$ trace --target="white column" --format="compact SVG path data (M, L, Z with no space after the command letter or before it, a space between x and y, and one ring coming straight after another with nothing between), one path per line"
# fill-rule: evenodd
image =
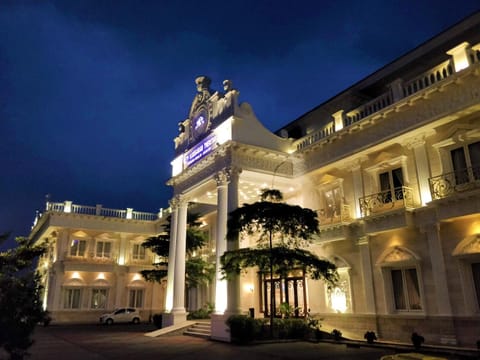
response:
M227 239L226 241L227 225L228 198L227 187L230 179L230 175L226 170L222 170L215 175L215 179L217 184L217 217L216 240L216 275L215 298L215 314L223 314L227 307L227 281L222 278L220 258L223 255L227 248Z
M432 200L429 184L428 180L430 176L430 171L427 152L426 153L425 142L423 135L422 137L416 138L409 142L406 146L414 151L416 168L418 182L420 193L421 200L421 204L424 206Z
M373 277L372 267L368 236L358 238L357 246L358 245L360 249L361 263L365 301L366 307L365 309L368 314L374 314L376 311Z
M171 312L173 307L174 287L175 276L174 275L175 268L176 246L177 227L178 209L178 200L179 199L175 198L170 201L171 212L170 227L169 251L168 262L167 285L165 301L165 312Z
M181 321L184 317L186 320L185 299L185 272L186 250L186 237L187 215L188 202L185 198L180 198L179 201L178 214L175 258L174 270L174 291L172 312L176 313L174 322Z
M447 278L445 263L445 259L443 253L439 231L440 229L440 224L432 224L426 226L424 229L427 239L429 248L430 258L432 266L432 271L435 288L436 298L438 310L438 315L452 316L452 311L450 301Z
M363 198L363 179L361 169L361 167L359 163L355 163L351 168L352 175L353 179L354 201L355 202L354 206L355 216L357 219L361 218L361 212L360 205L359 201L362 196Z
M240 276L233 276L228 282L228 299L227 314L237 314L241 312L240 303ZM239 176L241 172L241 169L235 168L230 168L230 182L228 186L228 213L238 208L239 205L238 200L238 190ZM227 242L227 250L237 250L239 247L239 239L233 239Z

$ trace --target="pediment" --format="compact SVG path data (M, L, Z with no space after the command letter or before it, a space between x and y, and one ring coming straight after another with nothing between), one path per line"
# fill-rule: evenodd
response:
M456 247L453 252L453 255L456 256L461 255L476 254L480 253L480 235L472 235L463 239Z

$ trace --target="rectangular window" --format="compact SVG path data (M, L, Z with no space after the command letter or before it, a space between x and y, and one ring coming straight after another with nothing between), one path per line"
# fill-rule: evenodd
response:
M107 289L92 289L91 308L94 309L106 309L107 305Z
M468 145L457 148L450 151L450 153L453 169L455 176L455 180L457 185L466 184L475 180L480 179L480 142L476 142Z
M77 256L81 257L85 256L86 246L86 241L84 240L80 240L74 239L73 241L72 239L70 250L70 256Z
M397 200L403 199L403 193L402 188L404 185L403 177L402 168L398 168L379 174L380 186L380 190L382 193L382 198L384 203L392 202L392 199Z
M145 248L140 244L134 244L133 247L133 251L132 258L135 260L141 260L145 259Z
M81 289L65 289L64 294L64 308L67 309L79 309L80 307L81 293Z
M473 263L472 266L472 270L474 286L475 288L478 306L480 307L480 263Z
M143 306L144 289L131 289L129 293L129 307L140 308L144 307Z
M405 311L418 310L422 310L419 286L416 269L412 268L400 269L391 270L391 272L395 309Z
M111 256L111 242L102 241L98 241L96 245L96 257L105 258L110 258Z

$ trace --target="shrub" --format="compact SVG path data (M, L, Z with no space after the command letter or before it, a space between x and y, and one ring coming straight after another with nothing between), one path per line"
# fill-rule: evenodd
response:
M331 333L332 337L333 335L334 340L338 341L340 340L342 336L342 332L341 331L337 329L333 329Z
M255 319L248 316L242 315L232 315L227 319L226 324L230 327L231 342L239 344L245 344L253 341L259 333L259 323Z
M413 332L411 336L411 340L413 345L416 349L419 349L424 342L425 341L424 337L415 332Z
M214 305L210 303L206 303L203 307L194 311L189 313L187 316L187 320L204 319L208 319L212 313L214 309Z
M367 342L371 344L374 343L375 339L376 341L377 339L376 335L374 331L367 331L364 335L364 340L365 338Z

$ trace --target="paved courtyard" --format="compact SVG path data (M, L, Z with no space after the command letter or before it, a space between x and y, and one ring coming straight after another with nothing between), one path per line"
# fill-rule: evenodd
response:
M279 359L288 360L317 359L336 359L375 360L384 355L395 353L392 349L386 349L370 347L348 347L342 344L296 342L240 346L212 341L200 338L176 335L153 338L147 337L144 333L154 330L153 326L146 324L139 325L115 325L111 326L91 325L54 325L47 327L38 327L34 336L35 342L31 350L33 360L50 360L62 357L67 360L106 359L157 359L167 360L174 359L190 360L197 359L219 360L224 359L232 360Z

